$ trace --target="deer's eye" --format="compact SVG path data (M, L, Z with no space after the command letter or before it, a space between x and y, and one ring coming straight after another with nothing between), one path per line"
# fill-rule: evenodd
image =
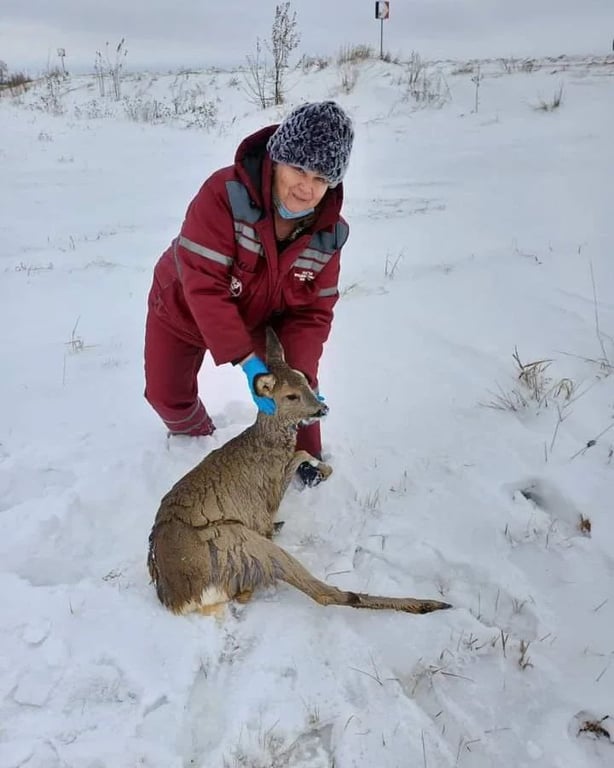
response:
M295 394L288 394L287 396L286 394L286 399L291 401L295 401L299 399L299 396Z

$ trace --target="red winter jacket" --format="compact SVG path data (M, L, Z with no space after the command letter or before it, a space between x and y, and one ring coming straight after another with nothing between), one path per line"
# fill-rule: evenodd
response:
M264 147L277 126L270 126L245 139L238 148L234 165L215 172L203 185L189 206L179 235L157 263L154 274L155 311L183 338L210 350L216 364L239 361L253 351L263 355L264 326L271 324L277 331L289 364L307 375L312 385L316 384L319 359L330 330L334 306L338 298L338 280L341 248L350 232L340 214L343 196L341 185L328 191L318 207L315 222L279 253L276 242L271 197L272 163Z

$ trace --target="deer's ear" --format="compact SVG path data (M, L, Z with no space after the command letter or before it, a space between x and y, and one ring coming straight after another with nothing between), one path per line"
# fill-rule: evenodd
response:
M276 334L271 327L267 327L266 334L266 357L268 362L273 362L278 361L282 362L285 360L283 348Z
M270 373L268 374L263 374L256 377L254 383L254 388L257 395L263 397L272 397L272 393L276 382L275 376Z

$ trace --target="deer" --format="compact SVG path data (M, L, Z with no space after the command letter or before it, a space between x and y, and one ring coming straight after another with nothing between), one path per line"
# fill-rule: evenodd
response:
M325 417L328 407L311 387L305 375L286 364L282 345L270 326L266 332L266 362L269 373L258 376L254 384L257 394L275 401L275 413L271 415L259 411L253 424L218 448L210 452L174 485L162 499L149 537L148 569L160 602L176 615L194 612L219 615L225 604L234 601L246 603L255 591L282 581L296 588L321 605L333 605L367 609L387 609L419 614L450 608L449 603L406 597L378 596L339 589L316 578L294 557L272 540L277 525L274 517L300 463L308 461L327 478L333 473L329 465L296 447L298 426Z

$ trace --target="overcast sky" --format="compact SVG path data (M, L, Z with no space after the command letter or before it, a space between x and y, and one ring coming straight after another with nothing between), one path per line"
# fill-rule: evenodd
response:
M257 36L266 37L270 31L276 0L267 0L101 0L0 0L0 56L12 71L26 69L34 75L48 63L57 64L57 47L65 47L68 70L91 70L96 50L104 50L107 41L114 46L125 36L128 55L126 62L130 68L159 68L214 65L225 66L244 62L245 54L252 50ZM384 23L384 47L396 54L416 50L425 57L448 57L554 55L562 53L611 53L614 34L614 0L390 0L390 19ZM294 0L290 6L296 11L302 37L300 52L329 55L348 43L370 43L379 50L380 22L374 18L374 0Z

